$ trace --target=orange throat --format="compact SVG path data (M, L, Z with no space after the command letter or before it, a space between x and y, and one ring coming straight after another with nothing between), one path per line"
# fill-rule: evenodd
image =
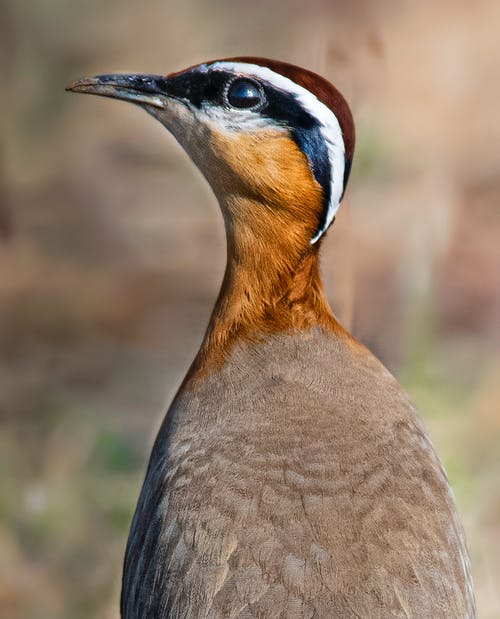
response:
M300 331L319 326L337 333L344 331L335 318L324 295L319 269L318 246L308 244L299 251L293 251L290 245L274 237L257 242L242 238L237 239L228 235L228 257L223 283L201 347L192 368L191 375L205 375L220 366L235 345L247 341L257 341L274 333Z

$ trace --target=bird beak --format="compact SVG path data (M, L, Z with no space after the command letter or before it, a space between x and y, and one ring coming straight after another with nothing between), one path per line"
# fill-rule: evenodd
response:
M106 74L80 79L67 86L66 91L104 96L162 109L166 108L169 97L167 90L168 79L162 76L152 75L122 74Z
M204 123L199 121L183 91L176 87L175 78L156 75L116 74L106 74L81 79L69 85L66 90L79 93L92 94L135 103L144 109L161 123L167 129L186 151L200 168L203 164L203 158L206 151L206 144L207 140Z

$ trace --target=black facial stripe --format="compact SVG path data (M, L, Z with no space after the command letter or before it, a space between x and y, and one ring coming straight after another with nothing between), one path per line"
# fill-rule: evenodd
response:
M331 193L331 168L329 159L329 155L325 140L320 130L319 126L316 126L308 131L292 129L292 136L309 161L314 177L321 187L323 191L323 210L319 224L319 229L323 228L326 221Z
M320 185L323 191L323 210L319 224L319 229L325 225L331 192L331 171L328 151L326 143L320 129L320 123L304 109L294 96L278 89L267 83L259 80L267 100L255 113L276 121L281 125L289 128L291 136L307 158L315 179ZM199 108L204 103L221 106L225 106L224 93L227 84L236 76L232 72L220 70L202 71L196 69L167 79L164 83L165 93L178 98L189 100L191 104Z
M204 72L193 70L165 80L165 93L171 96L189 100L195 106L199 108L205 101L214 105L223 105L223 95L226 84L234 75L228 72L216 71Z

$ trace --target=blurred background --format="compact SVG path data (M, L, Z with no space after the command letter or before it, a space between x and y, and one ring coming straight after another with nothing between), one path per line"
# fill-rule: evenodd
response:
M469 540L480 618L500 617L500 122L499 118L500 4L497 0L464 1L306 0L181 2L117 0L1 0L0 5L1 120L0 159L0 616L15 619L117 618L122 560L129 526L153 438L161 418L200 343L221 279L225 256L223 225L216 202L199 174L164 129L132 105L64 93L65 84L82 75L119 70L165 73L208 59L237 54L265 55L297 63L322 73L339 87L352 106L357 125L357 148L350 185L336 223L324 244L323 269L329 298L340 319L375 352L407 388L423 414L452 481Z

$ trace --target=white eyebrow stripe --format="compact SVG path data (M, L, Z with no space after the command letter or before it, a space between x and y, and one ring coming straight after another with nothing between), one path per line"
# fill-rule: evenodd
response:
M298 100L305 110L319 122L321 133L327 146L330 168L330 197L325 222L310 242L315 244L331 224L339 208L344 188L345 152L345 146L341 128L338 120L334 113L312 93L292 80L266 67L248 63L219 61L199 68L203 70L217 69L228 70L261 79L281 90L292 95Z

